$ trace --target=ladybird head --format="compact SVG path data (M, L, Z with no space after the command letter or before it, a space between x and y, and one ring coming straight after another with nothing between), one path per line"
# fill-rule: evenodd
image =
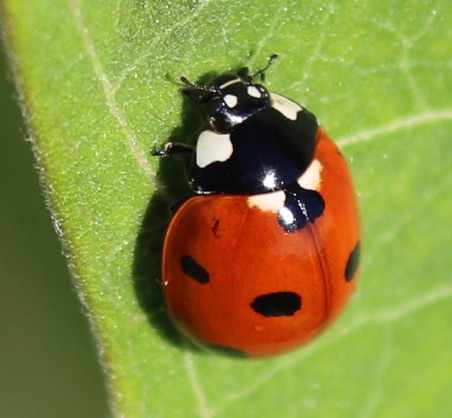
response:
M230 132L237 125L243 123L246 119L264 109L271 106L272 102L268 90L261 84L252 82L258 75L262 80L266 70L273 63L277 56L274 53L270 58L266 67L251 75L247 67L242 68L237 74L229 74L223 75L215 79L211 86L198 85L191 82L184 77L181 77L181 81L188 85L190 89L184 89L183 93L195 101L207 104L208 119L211 129L218 133L225 134Z

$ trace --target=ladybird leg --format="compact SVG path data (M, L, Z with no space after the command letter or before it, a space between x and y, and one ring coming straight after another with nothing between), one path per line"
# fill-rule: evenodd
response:
M181 144L169 142L163 146L165 147L161 150L154 149L151 151L151 155L155 156L164 157L170 156L176 154L189 153L193 153L195 149L194 147L186 144Z

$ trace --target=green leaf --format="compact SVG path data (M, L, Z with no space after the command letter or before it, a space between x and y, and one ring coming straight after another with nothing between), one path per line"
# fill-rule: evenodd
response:
M449 140L452 127L451 10L450 1L289 1L282 2L198 1L159 2L138 0L109 2L72 0L4 0L3 11L8 41L31 130L32 142L54 222L65 248L81 299L92 323L111 389L113 410L117 416L252 417L296 416L311 417L377 417L451 416L448 394L452 393L452 364L450 360L452 305L450 262L450 214L452 209ZM364 261L360 288L343 317L314 343L291 354L272 359L257 361L229 359L201 352L184 343L164 317L159 286L159 248L169 215L168 203L183 190L183 164L165 163L152 158L149 151L172 136L190 139L196 131L197 115L182 106L177 79L182 73L192 80L245 65L261 68L272 51L281 55L267 76L267 87L306 104L347 154L359 194L364 232Z

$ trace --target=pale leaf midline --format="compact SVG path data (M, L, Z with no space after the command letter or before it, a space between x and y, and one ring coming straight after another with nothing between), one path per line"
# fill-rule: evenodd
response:
M155 174L147 159L146 153L139 147L135 136L130 128L125 116L118 105L115 98L114 89L97 54L92 38L90 36L89 31L84 22L82 14L77 0L67 0L69 8L73 16L76 27L80 34L87 54L91 62L94 72L100 83L104 91L107 105L121 127L125 135L127 142L132 154L139 164L141 168L148 177L153 179Z
M396 132L405 129L413 128L421 125L433 123L441 121L452 120L452 109L447 109L442 111L428 111L412 116L400 118L386 125L369 129L347 137L338 139L337 143L341 147L347 146L353 144L363 141L368 141L379 136Z
M258 378L254 380L253 384L249 385L243 390L225 396L223 402L216 407L215 413L225 409L232 403L240 399L248 396L268 381L274 378L276 374L292 367L301 361L305 360L313 355L323 348L326 348L359 330L365 325L386 323L401 320L416 312L440 302L451 298L452 294L452 286L445 286L433 290L416 298L411 299L394 307L388 307L379 311L369 313L359 317L348 326L344 327L342 332L338 333L331 337L324 338L316 344L313 344L301 350L298 355L283 358L277 363Z

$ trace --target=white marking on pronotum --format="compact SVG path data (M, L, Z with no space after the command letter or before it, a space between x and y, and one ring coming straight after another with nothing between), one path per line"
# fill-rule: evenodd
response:
M263 211L277 213L287 221L287 224L294 222L289 220L294 215L288 210L284 210L285 196L284 191L280 190L270 193L266 193L250 196L248 199L248 205L251 207L256 207ZM319 160L314 160L302 175L297 180L298 184L305 189L314 190L318 191L321 181L321 172L323 167ZM271 181L270 177L273 173L269 172L264 180L269 182ZM275 183L274 177L272 178L273 184Z
M229 108L233 108L238 104L238 100L237 96L229 94L228 94L223 97L223 99L224 101Z
M218 134L209 130L201 132L197 142L196 155L196 163L198 167L203 168L215 162L223 162L230 158L233 152L233 146L231 142L229 134Z
M249 96L256 98L260 98L262 97L261 93L258 89L257 87L253 86L248 86L247 88L247 92Z
M282 114L287 118L294 121L297 119L298 112L302 111L302 107L295 102L290 100L285 97L278 94L272 93L271 96L273 103L272 107L274 108Z
M323 167L319 160L314 160L309 166L303 174L299 177L297 181L299 185L305 189L318 191L321 181L321 172Z

